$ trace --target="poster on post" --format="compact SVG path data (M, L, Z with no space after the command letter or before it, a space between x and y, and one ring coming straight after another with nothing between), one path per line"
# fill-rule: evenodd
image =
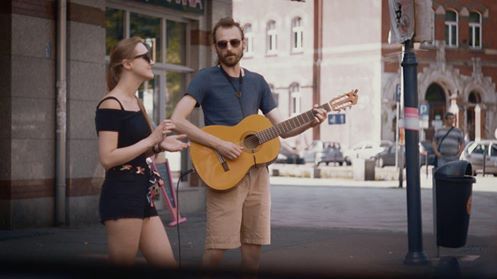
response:
M390 43L403 43L408 40L412 39L414 34L415 21L414 16L414 0L389 0L389 11L391 22Z

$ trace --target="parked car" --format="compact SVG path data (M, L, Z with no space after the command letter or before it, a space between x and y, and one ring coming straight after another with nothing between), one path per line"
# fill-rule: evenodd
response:
M342 153L340 144L336 142L332 142L327 144L323 151L316 154L316 159L318 160L317 164L319 166L322 162L329 166L329 163L338 163L338 165L342 166L344 162L344 158L343 153Z
M472 141L467 144L464 149L460 157L460 159L469 161L472 165L473 174L476 175L476 173L483 173L484 161L485 163L485 174L492 174L497 177L497 140L483 140L479 141Z
M436 156L433 149L431 141L423 141L419 142L419 160L420 166L427 165L432 165L432 167L435 163L435 158Z
M364 141L357 144L350 149L343 152L344 156L344 160L347 165L351 165L353 159L374 159L377 154L383 151L388 147L393 145L393 142L384 140L380 142Z
M395 144L385 148L383 151L379 153L375 156L376 166L380 167L389 166L395 166L395 156L397 155L395 151ZM426 159L428 164L429 165L434 165L435 158L435 154L433 153L433 149L430 141L423 141L419 143L419 165L420 167L426 164ZM405 167L407 161L405 155L405 146L402 147L403 157L403 162L404 162L403 166Z
M321 157L317 157L318 153L322 153L325 148L327 143L323 141L319 140L314 140L311 144L304 149L302 156L303 157L305 162L308 163L312 163L316 165L320 158Z
M376 166L383 168L385 166L395 166L396 146L397 145L393 144L389 146L384 148L384 150L375 155ZM404 151L404 148L401 149ZM397 148L400 149L400 148L401 147ZM404 165L405 167L405 162Z
M280 151L276 160L276 163L289 164L303 164L305 163L303 158L301 157L297 151L285 142L282 141L280 147Z

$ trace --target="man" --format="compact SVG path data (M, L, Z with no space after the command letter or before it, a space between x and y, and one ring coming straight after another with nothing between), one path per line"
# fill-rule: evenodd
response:
M205 125L235 125L248 115L255 114L260 110L274 125L284 120L273 99L268 85L262 76L242 68L239 63L245 46L244 33L240 25L231 18L223 18L214 27L212 33L214 48L218 57L218 65L200 70L191 82L184 97L179 101L173 113L172 118L178 130L188 135L191 140L216 150L220 155L231 160L238 158L243 151L243 147L231 142L225 141L200 129L186 119L196 106L200 105L204 113ZM225 250L241 247L242 266L245 270L254 271L258 270L262 245L270 245L270 206L269 175L266 167L252 168L234 188L224 191L216 191L208 188L206 195L206 206L207 216L205 249L202 264L207 267L216 267L221 263ZM326 117L326 110L315 107L313 121L282 136L286 137L293 136L321 123Z
M432 144L434 152L437 157L437 168L449 162L458 160L460 155L464 148L464 135L462 131L454 126L455 120L455 116L452 112L447 112L444 118L445 122L444 123L445 126L437 130L433 139Z

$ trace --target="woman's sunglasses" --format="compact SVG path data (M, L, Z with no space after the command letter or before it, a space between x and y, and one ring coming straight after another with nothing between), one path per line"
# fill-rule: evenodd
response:
M151 48L147 43L143 43L143 44L147 50L147 52L143 54L135 56L134 59L142 58L150 64L151 64L153 59L152 60L151 52Z
M216 44L219 49L223 49L227 48L228 42L232 47L236 48L240 45L241 41L240 39L232 39L228 41L226 40L221 40L216 42Z
M150 51L147 51L146 53L139 55L135 56L134 59L142 58L150 64L152 63L152 58L150 54Z

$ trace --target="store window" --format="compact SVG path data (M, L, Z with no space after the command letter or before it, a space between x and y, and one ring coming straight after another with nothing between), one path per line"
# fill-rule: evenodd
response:
M458 45L458 16L456 12L455 11L447 10L445 16L445 41L447 46L452 47L457 47Z
M277 40L276 23L273 19L267 23L266 30L267 43L266 44L266 51L267 55L276 55L277 53Z
M149 16L136 13L130 13L130 37L135 36L139 36L143 38L151 48L153 60L157 62L162 62L163 60L161 54L162 47L161 44L161 19L156 17Z
M166 62L173 64L186 65L186 50L185 45L187 44L186 39L186 23L171 21L173 20L167 20L166 29L167 51Z
M186 91L186 75L183 73L167 72L167 88L168 96L166 100L166 118L170 118L174 109L176 105Z
M303 50L303 29L302 18L300 17L295 17L292 21L292 52L296 53L304 51Z
M107 8L106 11L106 55L109 55L111 50L118 42L124 38L124 19L125 11L111 8Z
M481 29L482 31L481 25L482 25L481 21L481 17L479 13L475 12L470 12L469 19L469 47L474 48L481 48Z

